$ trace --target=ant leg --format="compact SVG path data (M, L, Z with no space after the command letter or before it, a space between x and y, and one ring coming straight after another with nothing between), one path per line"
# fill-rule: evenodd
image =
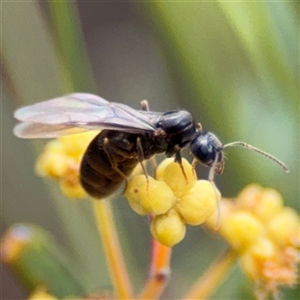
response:
M140 102L141 106L143 111L150 111L149 104L147 100L144 100Z
M148 183L149 179L148 181L148 175L144 165L143 163L144 159L144 155L143 148L141 144L141 140L139 136L137 139L137 152L140 164L145 175Z
M179 146L175 145L174 150L175 148L175 162L177 162L179 164L182 171L184 177L187 183L188 183L188 180L183 166L182 163L181 151Z
M197 123L196 126L196 128L198 132L202 132L202 127L201 123Z
M155 156L151 157L150 161L151 163L153 175L154 178L157 179L157 162L155 158Z
M195 173L195 171L196 165L198 161L196 161L198 160L194 158L192 162L192 168Z
M150 160L152 167L153 172L153 176L156 180L156 178L157 162L155 158L155 156L153 156ZM140 102L143 111L150 111L149 104L147 100L143 100L142 102L141 100L141 104ZM142 148L141 146L140 144L140 148ZM143 155L143 150L142 153Z
M221 212L220 205L220 200L218 196L216 186L214 180L215 170L217 163L218 165L218 160L219 156L217 154L212 165L209 172L208 179L210 182L212 186L215 196L217 204L217 222L215 230L219 230L218 229L220 225Z
M153 176L156 180L157 163L156 158L155 160L155 156L153 156L150 160L152 167L153 172ZM149 104L147 100L142 100L144 101L141 101L142 110L145 111L150 111ZM142 149L141 144L140 146L139 145L141 151ZM143 155L143 150L142 153Z
M147 172L145 167L143 163L144 158L144 154L143 149L141 142L141 140L138 136L137 141L137 150L139 161L146 178L147 186L147 192L149 192L149 180Z
M111 152L112 152L113 147L112 147L108 138L106 138L104 139L103 148L108 158L112 168L114 170L122 177L125 179L127 184L128 184L128 178L118 167L116 162L115 161Z

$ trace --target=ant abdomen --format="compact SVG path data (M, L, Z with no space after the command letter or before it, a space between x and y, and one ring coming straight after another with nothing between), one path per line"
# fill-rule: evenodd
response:
M80 171L80 176L81 184L88 194L95 198L101 199L110 195L119 189L124 181L125 178L131 174L133 170L139 162L138 156L131 151L136 148L136 144L137 136L132 134L115 131L104 130L98 135L97 135L89 145L82 159ZM120 145L113 143L114 139L119 139L122 134L122 145ZM127 149L120 148L125 145ZM128 155L124 155L124 152L128 152ZM121 152L123 155L117 154Z

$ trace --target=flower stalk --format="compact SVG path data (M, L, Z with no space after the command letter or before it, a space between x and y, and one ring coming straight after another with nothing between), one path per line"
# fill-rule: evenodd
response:
M217 287L227 278L230 270L236 261L238 256L236 252L230 247L220 258L215 261L205 273L201 276L190 290L186 294L182 299L184 300L197 299L207 299L212 293L216 291Z
M133 299L132 291L132 287L126 267L123 257L121 248L113 216L111 209L110 201L101 200L99 201L93 200L93 204L94 212L98 230L102 243L104 249L108 267L110 273L114 288L115 292L115 296L119 299Z
M161 244L152 237L152 248L150 270L149 277L143 289L138 298L139 299L159 299L165 288L167 284L168 280L170 276L170 261L172 253L172 248L165 246Z

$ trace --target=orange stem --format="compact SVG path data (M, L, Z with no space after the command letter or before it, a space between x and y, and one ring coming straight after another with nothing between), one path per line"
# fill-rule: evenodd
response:
M236 262L237 254L235 251L230 248L216 261L215 261L205 273L204 275L199 278L199 279L194 285L182 299L182 300L199 299L207 299L217 288L221 283L228 275L228 273L235 262Z
M96 220L99 234L102 241L102 245L104 249L107 263L117 298L120 299L133 299L132 292L132 287L123 257L113 216L111 209L110 201L102 200L93 200L94 210Z
M172 252L172 248L163 245L156 241L157 240L152 239L152 250L151 259L150 272L149 277L143 289L138 298L139 299L159 299L167 284L170 274L170 261Z

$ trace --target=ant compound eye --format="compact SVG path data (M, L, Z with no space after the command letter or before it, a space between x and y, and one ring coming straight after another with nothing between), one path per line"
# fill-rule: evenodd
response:
M200 157L204 159L203 160L207 159L213 155L211 154L214 154L212 147L209 145L201 145L200 143L198 150L198 156L202 156Z
M222 159L222 145L221 143L215 135L209 132L205 133L201 133L194 138L190 145L190 149L195 158L201 163L205 165L206 166L211 167L213 164L215 160L217 155L218 155L218 161L219 163Z

